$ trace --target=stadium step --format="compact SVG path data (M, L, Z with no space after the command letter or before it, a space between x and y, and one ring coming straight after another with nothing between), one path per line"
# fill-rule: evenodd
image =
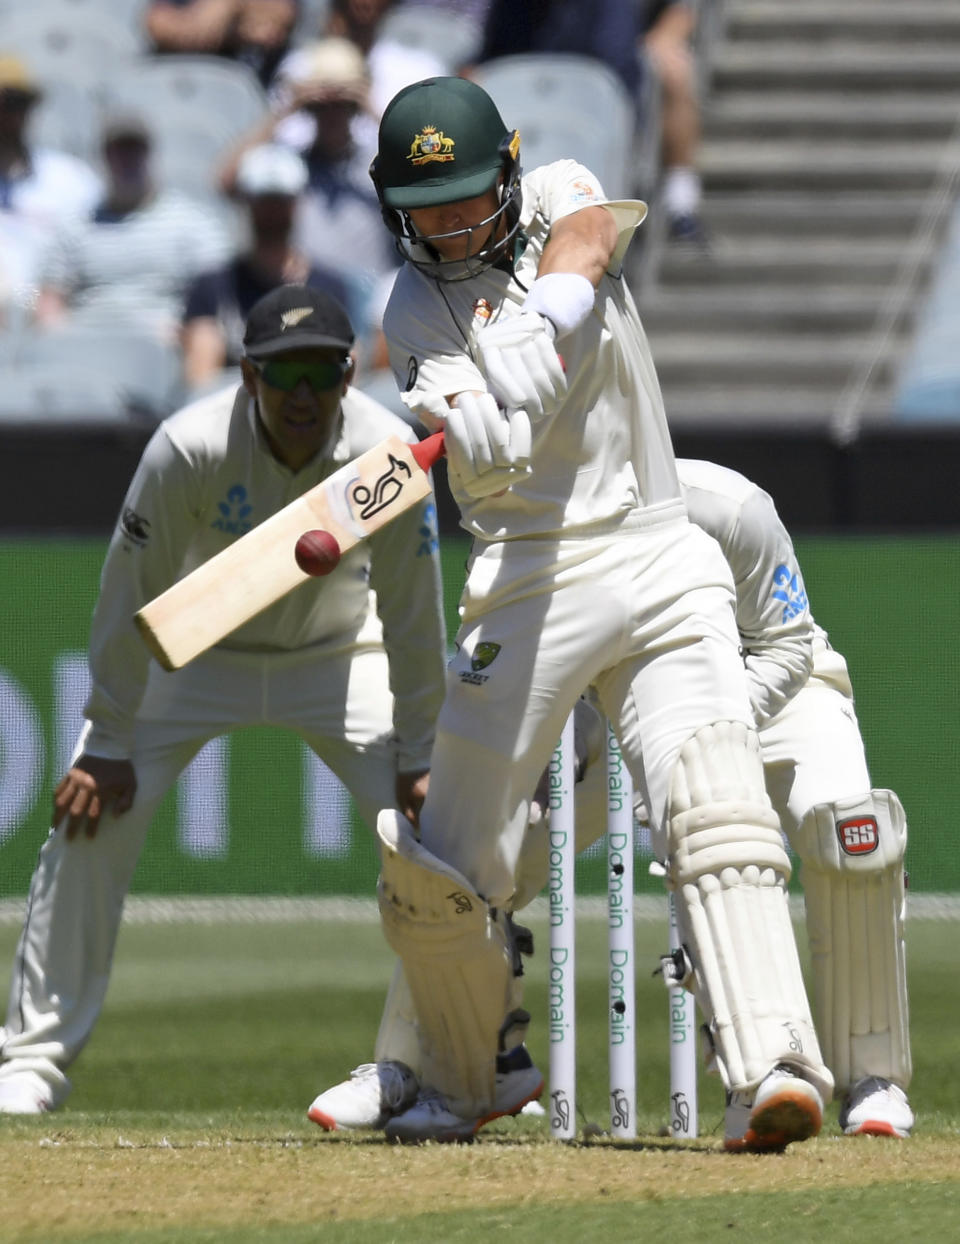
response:
M715 382L742 383L748 380L760 386L780 382L791 385L822 384L828 380L835 386L843 383L875 346L875 339L869 335L786 337L771 333L723 338L715 334L694 335L688 332L650 333L650 346L662 385L667 386L676 382L691 386ZM878 378L889 380L896 365L896 343L886 342L878 368Z
M671 248L653 208L640 302L671 420L683 423L707 419L811 423L828 421L853 404L864 419L889 419L899 363L909 348L946 230L950 188L960 146L960 3L948 0L726 0L705 67L704 139L699 161L704 187L702 215L712 243L709 255Z
M662 287L648 290L641 300L640 310L648 335L684 329L693 334L711 333L719 340L726 341L733 335L775 331L790 337L827 333L865 333L875 326L880 309L876 289L871 287L852 288L847 285L818 285L800 289L791 284L746 287L735 288Z

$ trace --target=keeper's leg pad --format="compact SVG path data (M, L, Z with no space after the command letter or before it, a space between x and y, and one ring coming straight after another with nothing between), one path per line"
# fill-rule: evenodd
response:
M421 847L405 817L393 810L384 810L378 818L377 830L381 845L382 869L378 887L379 906L386 940L403 962L404 974L414 1002L421 1042L422 1082L442 1092L454 1114L470 1119L491 1109L495 1084L495 1064L501 1027L515 1000L512 948L503 914L494 912L460 872Z
M911 1077L906 962L903 929L905 895L904 864L907 835L906 815L896 795L887 789L874 791L812 808L801 821L792 842L801 860L807 927L813 966L813 997L823 1051L840 1091L868 1076L880 1076L906 1089Z
M785 889L791 870L776 816L765 790L757 733L742 723L722 722L700 729L682 748L672 777L667 819L668 883L676 890L679 928L694 968L694 991L706 1020L726 1089L738 1092L756 1087L777 1063L790 1065L817 1087L825 1101L832 1095L832 1080L822 1060L806 994Z

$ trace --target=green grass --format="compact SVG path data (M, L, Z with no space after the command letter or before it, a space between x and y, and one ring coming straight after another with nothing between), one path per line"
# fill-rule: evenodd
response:
M62 1221L51 1203L49 1219L22 1226L0 1212L0 1241L166 1244L224 1241L228 1244L277 1244L465 1240L492 1228L510 1228L523 1239L561 1244L602 1238L698 1240L736 1232L775 1240L953 1239L960 1209L960 1004L956 981L955 924L912 920L908 925L915 1070L911 1099L919 1117L917 1140L907 1143L838 1141L833 1106L821 1140L800 1148L810 1171L795 1158L738 1160L716 1153L722 1111L719 1083L701 1076L701 1137L686 1147L655 1139L668 1118L666 992L653 975L666 930L638 926L638 1095L641 1144L625 1147L602 1141L573 1148L549 1144L544 1121L525 1118L494 1125L481 1142L457 1155L442 1153L452 1181L448 1192L436 1191L435 1148L397 1151L375 1139L326 1137L304 1117L312 1096L370 1057L391 962L377 925L320 923L124 926L104 1016L71 1073L75 1089L61 1113L40 1119L0 1119L0 1205L32 1179L49 1191L67 1177L106 1201L103 1223ZM578 939L579 1103L583 1120L605 1125L607 1086L603 923L584 921ZM273 1178L316 1194L319 1181L374 1197L378 1181L395 1178L422 1188L421 1202L358 1206L351 1196L322 1223L303 1220L294 1195L285 1219L268 1191ZM171 1196L178 1195L192 1162L202 1163L184 1205L109 1218L111 1187L122 1205L132 1182L172 1179ZM546 1070L544 962L546 930L537 925L540 951L529 968L527 1002L535 1021L528 1044ZM228 1204L258 1171L268 1183L246 1221L231 1221ZM10 963L17 931L1 928L0 963ZM246 1163L241 1183L225 1197L218 1181ZM525 1191L503 1199L508 1180L519 1180ZM881 1177L872 1164L879 1159L895 1165ZM589 1183L582 1195L572 1186L579 1173ZM929 1154L955 1172L945 1179ZM226 1218L208 1221L216 1203Z
M370 1057L392 959L376 924L248 924L210 925L126 925L122 931L106 1008L92 1039L71 1072L75 1088L60 1118L118 1112L166 1116L261 1112L296 1125L315 1093ZM956 988L956 926L950 922L912 921L907 925L915 1074L910 1096L928 1124L936 1120L936 1129L960 1125L960 1078L949 1072L960 1064L960 992ZM668 1063L666 993L654 973L666 934L657 924L640 924L637 937L638 1095L642 1117L651 1131L666 1119ZM602 1121L606 1103L606 999L603 973L605 928L600 921L582 921L578 928L578 1094L581 1110L589 1120ZM539 1063L546 1068L544 958L539 952L528 967L526 1002L534 1018L529 1044ZM719 1119L721 1090L713 1077L701 1077L702 1130L710 1130ZM6 970L12 959L17 930L0 928L0 961ZM546 928L536 925L538 950L546 949ZM6 977L0 977L1 996L6 997Z

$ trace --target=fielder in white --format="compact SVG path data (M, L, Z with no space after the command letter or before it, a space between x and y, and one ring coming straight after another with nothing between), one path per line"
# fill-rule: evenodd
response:
M811 951L814 1009L821 1046L842 1101L838 1122L845 1133L909 1137L914 1120L905 1092L912 1078L904 933L906 817L895 792L872 787L846 663L813 619L794 547L769 495L741 474L712 463L681 459L677 468L690 519L717 540L733 572L737 598L737 620L761 746L767 789L790 844L799 859ZM577 850L583 850L605 830L606 799L604 766L590 764L577 793ZM524 905L545 884L547 867L543 829L532 826L522 859L517 902ZM735 1092L728 1104L725 1130L729 1148L741 1147L748 1125L751 1095Z
M245 725L274 725L296 731L345 783L370 827L387 805L415 816L425 791L435 720L443 692L445 640L432 497L345 554L334 575L306 582L183 669L169 674L151 659L132 622L136 609L248 530L390 434L414 439L406 423L350 387L353 330L342 308L326 294L300 286L284 286L261 299L247 318L242 388L219 392L174 414L154 433L134 477L105 561L90 643L91 694L85 710L87 721L70 769L57 788L55 824L40 853L14 964L5 1026L0 1031L0 1112L31 1114L55 1108L70 1091L66 1071L86 1042L103 1005L125 896L156 807L184 767L206 741Z
M385 936L402 961L417 1015L423 1088L415 1104L386 1121L387 1136L404 1140L470 1138L489 1118L515 1113L543 1087L522 1043L525 1026L508 920L532 793L579 693L594 684L654 818L696 970L698 994L729 1090L755 1093L750 1125L762 1144L777 1146L815 1134L832 1087L811 1019L787 905L788 856L766 790L736 629L732 578L718 546L686 518L656 376L636 309L620 273L623 254L646 209L636 201L610 203L589 169L570 159L519 176L519 142L482 88L457 77L417 82L397 95L383 114L373 175L385 215L406 255L383 324L405 403L430 427L445 425L451 487L477 548L464 592L457 653L450 665L417 840L403 816L386 809L377 820L383 858L379 896Z
M838 1123L846 1134L909 1136L914 1120L905 1092L912 1077L904 932L906 817L895 792L872 786L846 663L813 619L792 543L769 495L738 473L707 462L681 460L677 465L690 518L718 541L732 569L737 592L737 617L760 738L767 788L792 848L799 860L811 954L814 1013L825 1060L843 1097ZM727 1138L734 1141L746 1128L748 1103L733 1101L727 1109ZM803 679L798 647L806 632L811 636L812 668Z

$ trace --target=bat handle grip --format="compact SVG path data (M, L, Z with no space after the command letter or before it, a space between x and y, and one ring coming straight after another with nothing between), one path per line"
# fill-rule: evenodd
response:
M441 431L426 437L423 441L411 446L411 454L424 472L428 472L441 456L445 453L444 435Z

